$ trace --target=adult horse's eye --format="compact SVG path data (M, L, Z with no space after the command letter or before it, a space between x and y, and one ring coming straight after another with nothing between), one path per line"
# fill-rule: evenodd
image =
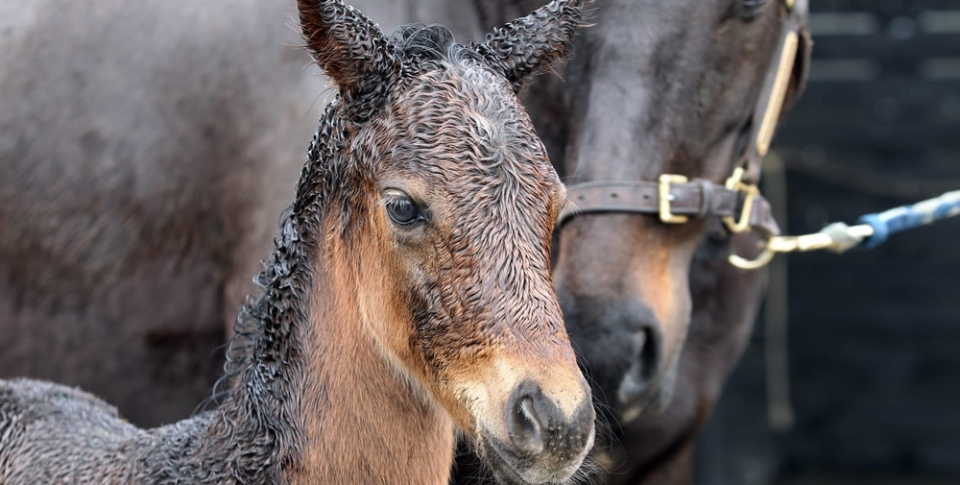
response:
M768 2L768 0L737 0L737 12L740 16L742 18L746 20L752 20L758 16Z
M399 191L389 191L387 195L388 197L385 204L387 213L391 220L398 225L408 225L424 219L420 210L412 199L407 195Z

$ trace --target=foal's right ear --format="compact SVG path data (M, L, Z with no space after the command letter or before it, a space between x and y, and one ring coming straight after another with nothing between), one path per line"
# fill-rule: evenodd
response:
M399 71L400 56L379 27L363 14L339 0L298 0L299 17L307 48L327 75L337 84L341 95L347 103L359 103L373 109L381 103L386 88ZM369 112L362 106L353 106L360 113Z
M566 56L577 28L581 26L582 10L587 0L555 0L524 17L514 20L488 34L485 43L473 47L490 65L500 70L518 92L525 79L531 75L548 68L554 62Z

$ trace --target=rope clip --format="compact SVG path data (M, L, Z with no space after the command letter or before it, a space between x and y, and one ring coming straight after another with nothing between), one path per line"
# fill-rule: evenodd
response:
M873 227L865 224L861 225L849 226L843 223L833 223L816 233L797 236L774 236L769 238L762 243L762 251L755 259L747 259L735 254L729 256L728 261L735 267L746 270L755 270L766 266L777 253L805 252L820 250L828 250L838 253L842 253L859 245L864 240L874 235Z

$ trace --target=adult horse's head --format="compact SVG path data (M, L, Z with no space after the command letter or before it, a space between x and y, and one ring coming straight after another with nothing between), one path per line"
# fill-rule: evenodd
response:
M562 217L561 243L555 268L556 284L569 331L606 402L615 405L618 419L628 421L643 411L661 408L669 402L678 360L692 312L688 278L692 256L703 234L703 217L725 212L737 223L744 204L756 209L749 220L760 226L776 226L763 215L763 204L747 197L749 183L725 192L723 185L741 161L748 161L744 182L755 183L761 151L755 141L769 136L760 129L770 98L775 108L784 91L789 105L802 86L807 38L803 30L806 1L772 0L611 0L597 9L597 28L584 30L578 38L574 57L567 71L571 89L564 168L572 184L569 189L573 210ZM773 76L779 64L781 45L798 40L801 50L794 65L786 57L782 88L774 88ZM661 179L663 174L680 175L695 183L685 184L680 177ZM681 225L676 214L686 214L690 221ZM773 109L768 121L776 122L780 112ZM787 31L801 34L787 41Z
M342 266L337 272L350 279L361 309L364 337L371 339L409 384L447 411L457 425L474 440L498 476L507 483L544 483L568 480L593 444L593 412L590 389L577 367L550 276L550 240L556 219L566 194L515 94L525 78L563 56L579 23L581 2L559 0L490 34L485 43L468 47L454 43L451 33L442 26L405 26L388 38L363 15L337 1L300 0L300 16L309 49L339 89L340 97L331 107L311 148L311 160L321 160L327 167L305 167L324 175L300 190L315 190L327 208L323 222L339 228L340 236L325 242Z

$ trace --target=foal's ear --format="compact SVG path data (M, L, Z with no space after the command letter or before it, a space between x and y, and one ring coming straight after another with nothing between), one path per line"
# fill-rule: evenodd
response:
M327 75L337 84L341 95L348 104L360 102L350 108L357 111L357 117L364 118L381 103L386 88L399 71L400 59L394 47L376 24L360 12L338 0L298 0L299 17L307 48Z
M554 0L525 17L514 20L488 34L485 42L473 47L488 63L501 71L518 92L527 77L550 67L552 63L566 56L577 28L581 26L582 9L587 0Z

